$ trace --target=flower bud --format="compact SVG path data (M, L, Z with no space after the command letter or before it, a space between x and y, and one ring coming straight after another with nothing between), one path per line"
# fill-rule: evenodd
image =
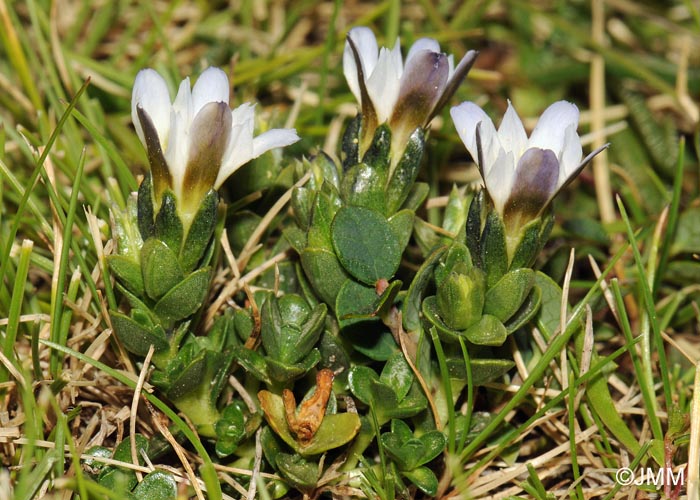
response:
M463 273L458 269L454 270L442 281L437 290L437 305L440 316L448 327L455 330L465 330L480 319L484 305L485 289L485 278L483 272L477 268L473 268Z

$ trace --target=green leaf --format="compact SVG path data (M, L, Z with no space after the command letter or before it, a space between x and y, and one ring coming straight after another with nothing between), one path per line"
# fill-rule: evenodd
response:
M372 141L361 161L371 167L374 171L374 177L380 177L383 179L382 183L385 183L386 174L390 163L390 151L392 135L389 126L385 123L376 128Z
M151 345L154 345L155 352L166 351L170 348L164 332L160 326L147 327L138 323L131 318L119 312L111 311L110 316L111 322L115 333L126 349L135 354L143 357L147 355Z
M389 218L388 220L390 227L397 238L399 242L399 246L402 251L407 246L413 231L413 226L415 215L413 211L409 210L402 210Z
M459 339L464 337L464 333L461 331L453 329L446 325L442 319L438 310L437 299L435 296L429 296L423 300L421 309L426 320L435 327L440 339L449 343L455 343L459 342Z
M178 262L177 254L162 241L155 238L150 238L144 244L141 251L141 266L145 291L151 299L158 300L183 280L184 274Z
M386 219L375 211L361 207L342 207L337 213L332 225L332 238L334 248L343 267L354 277L366 284L372 286L380 279L390 279L399 267L402 251L398 240L392 231Z
M493 287L489 289L485 296L484 313L492 315L496 317L502 322L506 322L520 309L531 290L533 286L535 277L535 273L532 269L526 268L521 268L506 273Z
M402 352L397 351L386 362L379 378L379 381L393 389L396 396L399 401L403 400L407 395L414 380L414 375L406 361Z
M512 333L523 326L535 316L540 307L542 299L542 292L538 285L534 285L530 293L520 308L505 324L507 330L509 334Z
M403 205L414 185L415 180L419 172L425 146L425 131L419 126L410 136L404 150L403 154L395 168L392 176L387 186L386 194L387 214L391 214L395 212Z
M333 251L333 246L331 236L331 226L336 210L329 195L323 192L319 191L316 196L311 217L311 223L308 231L307 240L308 247L318 249L323 249L329 251Z
M529 222L521 229L520 236L520 240L514 252L510 266L511 270L530 267L534 262L541 249L546 242L549 232L542 234L543 224L549 224L552 215L544 215Z
M207 295L210 277L210 268L204 268L193 272L171 290L164 296L160 300L153 308L153 312L166 322L172 322L184 319L196 312L202 304Z
M141 297L144 295L145 291L142 272L141 265L130 258L119 255L108 255L107 260L110 269L117 279L134 294Z
M248 349L243 346L235 346L233 349L234 355L236 360L243 368L257 379L267 384L273 383L268 375L267 365L265 359L261 354L254 350Z
M386 196L384 188L385 185L383 176L370 166L364 163L360 163L352 167L345 173L341 183L340 191L343 199L347 205L367 208L383 214L386 212L385 205Z
M175 500L177 497L177 484L172 474L162 471L155 470L144 477L144 478L136 487L132 492L134 496L139 500Z
M320 351L314 348L309 352L307 356L298 363L294 364L289 364L281 362L273 358L269 357L264 358L267 368L266 372L272 381L284 383L288 383L303 376L319 363L321 359Z
M334 253L323 249L315 248L307 248L302 251L300 255L302 266L318 297L328 305L334 307L336 302L336 298L341 287L348 278L348 274L344 270Z
M432 278L435 267L448 248L443 246L438 248L432 253L425 260L414 277L409 287L408 293L403 303L403 321L405 329L410 332L420 329L420 312L423 295Z
M343 328L359 321L376 320L375 316L379 299L375 287L369 287L359 283L351 279L347 279L341 288L336 299L336 304L335 308L340 327Z
M137 214L138 226L141 236L144 241L155 235L155 222L152 176L149 171L141 183L138 190L137 205Z
M438 481L434 473L428 467L421 467L408 471L403 471L401 474L419 488L423 492L427 495L432 496L436 495L438 486Z
M289 454L281 452L276 455L276 464L279 471L285 479L289 481L296 487L302 489L314 489L319 478L319 463L315 460L305 460L300 454Z
M506 340L508 333L502 322L494 316L485 313L481 318L478 323L470 327L465 331L465 335L468 340L475 345L496 346L501 346Z
M258 393L258 398L261 406L264 410L268 423L278 436L298 453L303 456L309 456L318 455L328 450L337 448L351 441L360 429L360 420L358 415L353 413L329 414L325 415L316 433L310 441L305 443L298 442L290 433L286 419L284 405L281 397L268 391L263 390Z

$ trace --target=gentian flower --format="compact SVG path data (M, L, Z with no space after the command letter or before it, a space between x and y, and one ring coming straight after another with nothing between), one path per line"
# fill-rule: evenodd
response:
M373 32L367 27L356 27L348 33L343 60L343 68L348 85L360 104L362 116L360 156L367 150L378 125L388 123L392 132L392 151L400 155L409 136L418 127L426 127L453 94L473 64L477 55L476 51L468 51L455 69L452 55L441 53L438 41L428 38L418 39L410 49L404 64L398 39L392 49L383 47L379 49Z
M153 69L143 69L137 75L132 92L132 119L139 137L146 148L153 178L154 198L154 211L158 211L164 192L169 189L173 192L183 224L187 227L196 213L204 196L212 189L218 189L227 178L242 165L271 149L286 146L300 140L294 129L272 129L253 138L254 120L254 105L246 103L232 110L229 107L229 83L226 74L219 68L210 67L203 72L191 90L188 77L181 82L176 98L172 104L165 80Z
M595 151L582 160L582 148L577 131L579 112L574 104L560 100L548 107L543 113L529 139L519 117L510 102L498 130L483 110L472 102L466 102L452 108L451 115L460 137L479 168L489 196L496 210L504 220L508 232L512 232L543 213L560 190L572 180L580 171L602 148Z

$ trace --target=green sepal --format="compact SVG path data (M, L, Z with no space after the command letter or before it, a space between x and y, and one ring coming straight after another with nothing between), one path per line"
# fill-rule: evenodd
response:
M144 241L155 235L155 220L152 177L150 171L144 178L138 190L137 203L137 214L138 226L141 236Z
M136 262L132 259L121 255L109 255L106 259L111 271L120 282L134 294L143 297L145 292L141 267L140 263Z
M389 126L385 123L376 128L370 145L363 157L362 162L370 167L374 172L374 176L379 178L386 179L386 175L388 171L390 163L390 151L392 134Z
M495 210L491 210L487 215L486 222L482 235L480 248L481 268L485 271L486 275L487 288L490 288L498 282L508 269L508 257L506 244L505 229L502 219Z
M184 276L183 272L178 262L177 254L161 240L154 238L149 238L144 244L141 250L141 267L145 292L153 300L158 300L171 290L179 283L183 280Z
M143 325L131 318L119 312L111 311L110 318L114 332L127 350L132 353L142 357L146 356L152 344L155 352L167 351L170 346L165 333L162 327L158 325L149 326Z
M506 340L508 333L503 323L494 316L485 313L477 323L466 329L464 336L473 344L487 346L501 346Z
M161 240L178 254L182 245L184 231L182 222L177 211L177 201L172 191L166 190L163 197L161 206L155 218L155 237Z
M347 170L351 166L357 164L359 161L360 133L362 121L362 116L359 114L349 122L346 127L343 135L341 148L343 155L342 161L344 170Z
M346 271L360 281L372 287L379 279L391 279L399 266L402 254L398 239L394 234L387 220L380 214L375 211L362 207L350 207L346 206L339 209L335 217L331 228L333 247L340 262Z
M284 405L281 397L268 391L263 390L257 394L261 405L265 410L265 415L270 426L277 435L297 452L304 457L317 455L344 445L353 439L359 430L361 425L359 416L355 413L326 414L312 439L304 443L297 441L290 433L286 419ZM276 460L280 460L278 455Z
M213 237L217 223L217 219L219 196L216 190L211 189L202 200L200 207L191 224L183 246L180 252L180 263L184 272L187 273L195 269L198 263L200 263Z
M164 471L156 470L145 476L141 482L140 481L132 491L133 496L138 500L175 500L177 497L177 484L172 474Z
M166 323L170 323L184 319L193 314L200 308L208 292L210 277L210 267L196 270L185 278L160 299L153 308L153 312Z
M473 258L476 259L475 265L482 268L481 255L482 216L485 194L485 190L482 190L475 194L470 204L465 227L466 237L466 244Z
M306 248L301 252L300 256L303 268L318 297L324 302L330 306L334 306L340 288L349 276L343 268L334 253L324 249L314 248Z
M364 207L375 211L382 214L386 214L385 173L379 172L372 166L365 163L360 163L349 168L345 173L341 182L340 190L342 198L347 205Z
M411 282L407 295L403 303L403 323L406 330L410 332L420 329L420 317L421 305L425 291L429 284L433 276L434 270L447 250L446 246L438 248L434 251L426 258Z
M535 273L532 269L526 268L521 268L508 272L492 287L486 293L484 308L484 313L492 315L498 318L501 322L505 323L520 309L531 290L534 284L535 277Z
M418 127L410 136L408 140L402 156L395 168L387 186L386 201L388 214L393 214L403 205L412 189L420 168L425 146L425 132L422 127Z
M399 243L399 248L403 251L407 246L413 231L413 227L415 215L413 211L404 209L396 213L388 219L389 226L394 234L397 238Z
M453 185L453 187L448 197L448 201L444 213L442 227L445 230L456 235L465 229L467 216L469 208L464 197L460 193L456 186ZM456 239L460 239L458 235Z

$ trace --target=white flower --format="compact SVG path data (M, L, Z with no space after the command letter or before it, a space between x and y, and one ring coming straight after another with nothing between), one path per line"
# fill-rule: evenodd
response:
M137 74L132 93L132 119L139 137L147 150L153 176L156 205L159 205L163 192L170 187L178 201L179 211L186 217L194 216L204 195L212 188L217 189L239 167L273 148L286 146L300 140L294 129L273 129L253 138L254 120L254 106L246 103L232 110L229 107L229 83L226 74L219 68L210 67L203 72L191 90L188 77L181 82L176 98L172 104L165 80L153 69L144 69Z
M350 88L361 106L363 125L363 137L371 136L378 125L388 122L394 134L410 135L417 127L425 127L455 91L471 67L477 55L476 51L469 51L455 69L452 56L441 52L438 42L429 38L423 38L416 41L409 51L404 65L401 53L400 44L397 39L393 49L383 47L379 49L373 32L367 27L356 27L348 33L343 60L344 73Z
M549 106L541 116L529 139L522 123L510 102L498 130L482 109L472 102L466 102L452 108L451 115L460 137L480 169L487 191L498 213L506 217L518 214L527 214L526 219L538 216L549 204L556 195L600 150L594 151L582 161L582 148L577 131L579 112L574 104L564 101L559 101Z

